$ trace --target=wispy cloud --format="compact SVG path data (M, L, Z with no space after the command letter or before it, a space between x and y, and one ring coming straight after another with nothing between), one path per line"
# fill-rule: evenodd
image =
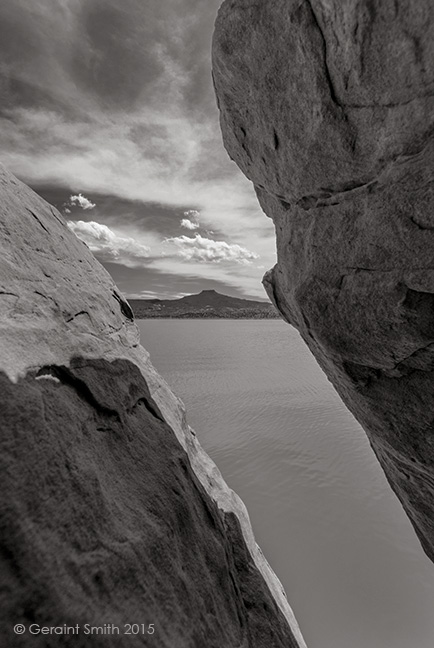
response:
M0 57L9 63L0 67L0 85L7 96L0 107L0 158L13 172L34 186L64 187L75 199L70 218L82 207L81 218L93 217L94 230L81 220L73 225L77 234L86 240L100 260L119 265L160 268L163 276L194 276L257 293L261 292L261 271L254 262L260 255L261 263L269 268L275 261L273 224L260 211L252 186L242 175L223 150L210 74L209 45L215 15L221 0L149 0L145 2L106 0L32 0L32 12L27 11L25 1L4 0L0 4L0 18L11 27L0 44ZM133 218L127 208L106 220L101 200L109 197L156 207L153 224ZM157 212L161 206L173 211L173 233ZM194 238L176 236L181 225L187 232L203 234ZM163 245L169 256L162 257L160 247L165 236L172 241Z
M166 296L159 292L151 291L147 290L147 291L136 292L132 292L128 294L128 299L143 299L147 300L156 299L179 299L192 293L179 292L171 293L170 295Z
M136 267L144 264L150 254L150 248L138 242L132 238L122 237L106 226L102 224L92 221L88 222L80 221L68 221L67 225L76 235L79 238L84 241L95 254L102 260L113 263L119 263L129 267Z

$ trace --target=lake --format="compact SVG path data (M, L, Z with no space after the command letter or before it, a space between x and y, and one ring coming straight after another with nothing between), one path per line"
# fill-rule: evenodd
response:
M138 320L142 343L149 352L155 366L186 405L189 423L196 431L202 445L217 464L227 482L246 502L258 543L283 584L309 648L434 648L434 566L424 555L411 526L398 501L391 491L360 426L345 408L296 331L280 320Z

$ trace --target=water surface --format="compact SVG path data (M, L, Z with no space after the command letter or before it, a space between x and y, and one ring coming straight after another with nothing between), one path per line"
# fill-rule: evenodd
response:
M248 508L257 540L283 584L309 648L434 648L434 566L425 556L402 508L390 489L361 428L345 408L295 330L279 320L145 320L139 322L142 341L156 367L186 404L189 423L196 431L203 446L217 464L229 485L242 497Z

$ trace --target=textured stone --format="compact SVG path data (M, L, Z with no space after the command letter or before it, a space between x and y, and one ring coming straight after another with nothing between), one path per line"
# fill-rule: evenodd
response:
M2 555L3 592L2 608L7 646L23 646L23 638L13 636L14 623L80 626L80 634L51 639L52 645L151 646L186 647L257 646L283 648L297 645L290 629L247 550L236 515L220 511L201 486L184 451L151 398L145 381L136 365L126 360L117 361L72 359L69 367L57 366L44 367L14 385L3 375L0 384L3 402L1 422L1 508L3 512ZM126 622L146 627L137 636L105 635L85 635L86 626L117 626L123 634ZM47 636L27 637L28 645L47 646ZM148 637L149 624L154 624L155 632Z
M186 421L183 405L154 370L140 342L130 307L86 246L67 227L59 213L1 167L0 174L0 455L1 459L0 618L2 644L12 648L34 647L149 646L161 648L279 647L306 648L281 585L255 542L245 506L227 485ZM85 636L83 630L86 623L93 625L155 624L155 634ZM80 624L81 635L14 635L12 628L17 623L56 626Z
M226 0L219 11L213 45L213 69L225 147L254 185L261 205L276 225L278 264L264 277L264 285L285 319L297 328L344 401L363 426L390 483L405 508L427 554L434 560L434 73L434 5L430 0L271 0Z

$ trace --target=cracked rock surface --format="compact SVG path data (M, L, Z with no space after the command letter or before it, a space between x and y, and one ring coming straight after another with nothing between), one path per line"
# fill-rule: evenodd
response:
M58 212L0 166L0 645L10 648L111 647L200 648L306 648L281 585L255 542L245 506L226 483L186 422L184 408L152 366L146 351L141 346L131 309L106 272L86 247L68 228ZM31 634L30 625L50 627L80 627L79 633ZM85 635L86 624L104 629L105 623L119 628L119 633ZM27 632L19 636L12 631L16 623L25 625ZM125 634L126 624L138 624L139 633ZM155 633L146 633L150 623Z
M225 0L219 12L213 46L213 71L224 142L229 154L255 186L261 207L275 221L278 263L264 278L264 285L284 318L296 327L350 410L362 424L390 483L411 520L426 553L434 561L434 4L429 0L263 0Z

